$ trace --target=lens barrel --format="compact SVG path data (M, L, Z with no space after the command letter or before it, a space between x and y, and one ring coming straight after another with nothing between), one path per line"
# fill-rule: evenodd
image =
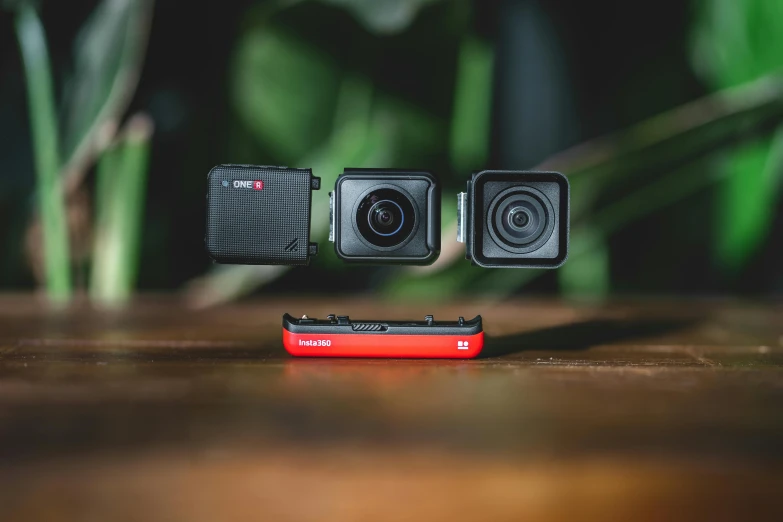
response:
M545 243L551 235L554 228L554 213L551 203L546 197L533 187L511 187L499 193L493 200L488 210L487 221L487 226L494 241L503 248L514 253L524 253L535 250Z
M411 235L415 227L416 217L414 206L408 197L400 191L389 188L383 188L373 191L364 197L358 206L356 214L356 227L363 238L373 245L383 248L393 247L402 243Z

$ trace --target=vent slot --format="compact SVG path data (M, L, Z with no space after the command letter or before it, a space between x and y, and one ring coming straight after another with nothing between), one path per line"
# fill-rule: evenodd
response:
M366 332L372 332L385 331L388 329L385 325L377 323L355 323L351 326L353 331Z

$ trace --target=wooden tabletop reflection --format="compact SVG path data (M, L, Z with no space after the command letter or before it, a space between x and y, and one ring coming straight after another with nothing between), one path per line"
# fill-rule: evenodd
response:
M783 303L722 300L621 301L599 304L538 300L457 303L442 305L384 303L367 299L263 299L207 310L190 310L174 297L145 296L123 311L95 311L82 304L63 311L50 311L31 296L0 296L0 520L205 520L493 520L781 520L783 488ZM442 320L483 314L487 338L484 357L471 361L292 359L280 345L282 313L321 317L333 312L363 319L421 319L429 313Z

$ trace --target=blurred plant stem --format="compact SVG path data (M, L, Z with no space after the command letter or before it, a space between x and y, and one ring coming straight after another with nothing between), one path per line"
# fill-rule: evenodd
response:
M74 45L74 73L66 84L62 119L63 173L66 191L70 193L78 187L104 149L109 146L136 89L143 65L152 18L154 0L102 0L80 30Z
M44 260L45 288L50 301L62 303L69 300L72 294L72 285L69 250L69 239L62 179L60 175L58 120L56 114L50 63L44 30L36 11L28 2L19 6L15 24L26 76L34 159L37 179L38 211L41 216Z
M97 170L95 234L93 260L89 290L91 298L102 304L112 306L122 304L131 296L137 278L140 243L140 235L143 215L152 123L146 115L136 115L128 122L126 130L120 135L114 145L104 151L99 161Z
M450 146L451 163L456 172L470 172L485 164L488 157L493 78L493 51L490 45L474 36L467 36L460 45L454 100L453 118L451 127Z

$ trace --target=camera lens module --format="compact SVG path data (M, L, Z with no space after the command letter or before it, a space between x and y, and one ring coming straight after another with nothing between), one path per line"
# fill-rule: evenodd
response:
M396 246L404 242L411 234L415 227L416 217L413 205L409 198L397 189L383 188L371 192L362 199L358 206L356 214L356 225L362 237L371 244L383 248Z
M499 246L510 252L521 254L539 249L549 238L552 234L554 229L554 211L551 203L548 198L539 191L531 187L513 187L499 193L490 204L488 215L488 228L491 236Z
M335 189L330 195L330 241L334 242L335 254L344 262L421 265L431 264L438 257L440 250L440 188L436 177L429 172L417 170L360 168L356 169L346 169L335 182Z
M467 184L467 191L457 196L457 240L466 244L466 257L474 265L490 268L557 268L565 262L568 256L570 208L570 188L567 177L560 173L548 171L519 171L486 170L473 173Z

